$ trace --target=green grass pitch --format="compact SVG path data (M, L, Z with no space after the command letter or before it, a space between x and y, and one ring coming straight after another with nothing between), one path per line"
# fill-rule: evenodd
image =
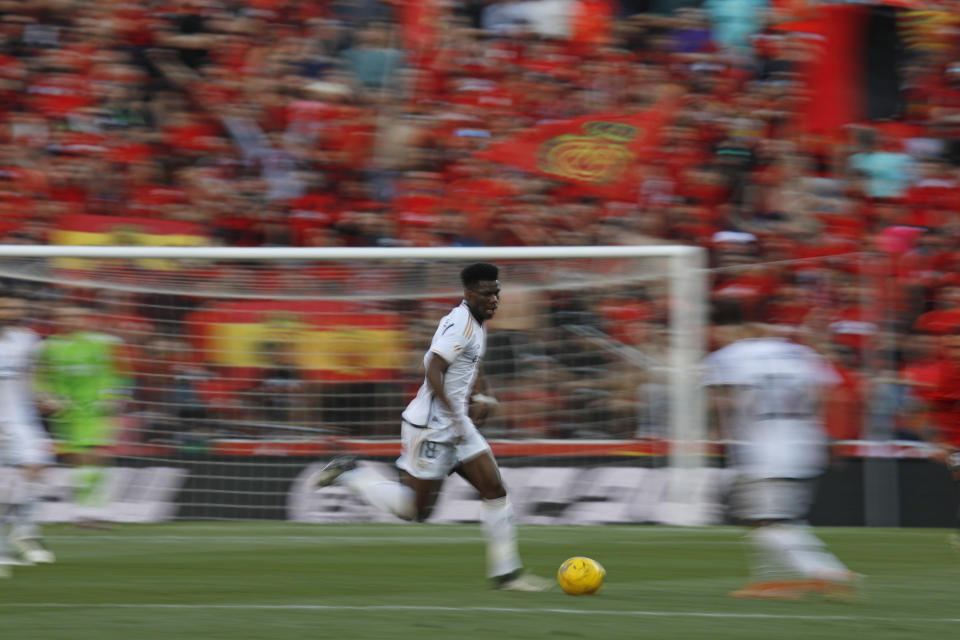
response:
M55 565L17 568L12 579L0 580L0 634L9 640L290 639L564 639L667 638L674 639L813 638L921 639L960 629L960 556L946 544L946 530L820 529L818 533L851 568L867 575L862 588L868 600L860 604L842 604L813 599L802 602L732 600L725 594L745 582L746 568L741 529L731 528L531 526L521 528L521 551L530 570L550 576L565 558L575 555L593 556L607 567L608 583L598 596L569 597L558 589L545 593L507 593L490 590L484 578L483 538L477 525L315 525L272 523L173 523L156 525L125 525L102 531L77 530L66 526L47 527L48 541L59 557Z

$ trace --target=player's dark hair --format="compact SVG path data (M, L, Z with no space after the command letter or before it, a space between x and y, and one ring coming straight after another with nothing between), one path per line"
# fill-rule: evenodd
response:
M746 321L743 302L734 298L720 297L711 301L710 319L712 324L718 326L740 325Z
M477 283L487 281L496 281L499 275L499 271L498 267L492 264L484 262L480 262L469 265L462 270L460 275L464 288L473 288Z

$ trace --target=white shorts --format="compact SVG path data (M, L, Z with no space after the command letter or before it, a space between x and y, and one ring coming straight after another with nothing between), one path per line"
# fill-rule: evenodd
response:
M456 434L453 428L435 429L427 427L418 428L403 420L401 433L402 447L401 455L396 462L397 467L418 479L443 479L453 471L458 464L472 459L490 450L490 446L474 425L470 424L464 438L455 443Z
M44 430L40 425L34 425L18 422L0 423L0 461L10 466L48 466L54 464L55 460L51 443Z
M755 479L738 479L733 488L731 503L733 515L743 521L773 520L792 521L805 519L813 498L813 482L808 479L785 479L781 478Z

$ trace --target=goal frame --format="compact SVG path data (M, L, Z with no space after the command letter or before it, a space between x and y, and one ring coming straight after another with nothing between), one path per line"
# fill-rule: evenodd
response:
M368 247L201 247L82 245L0 245L0 258L82 258L129 259L238 260L260 262L278 262L292 260L338 261L449 260L503 260L645 258L668 259L667 278L670 292L669 379L670 412L669 421L669 462L672 467L700 466L705 452L706 422L704 397L699 378L700 364L705 354L706 340L706 307L707 284L706 249L685 245L617 245L505 247L402 247L390 248Z

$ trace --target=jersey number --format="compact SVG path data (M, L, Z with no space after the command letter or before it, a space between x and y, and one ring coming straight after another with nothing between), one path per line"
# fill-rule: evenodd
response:
M752 410L757 420L791 419L796 420L800 419L807 420L814 419L817 414L817 395L814 389L800 377L781 374L769 374L763 376L760 385L754 388L751 400Z

